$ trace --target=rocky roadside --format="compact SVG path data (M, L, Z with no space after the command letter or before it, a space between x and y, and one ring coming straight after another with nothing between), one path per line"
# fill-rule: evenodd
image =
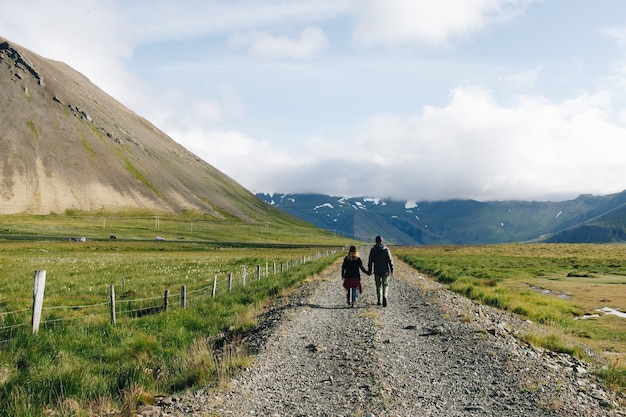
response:
M590 366L569 356L533 348L518 341L515 336L532 328L532 324L511 315L472 302L443 288L397 260L396 275L390 282L389 307L376 306L373 278L363 277L363 293L354 309L346 305L337 265L323 273L320 278L305 285L296 297L283 299L283 304L265 314L258 332L244 341L255 354L254 364L232 379L226 388L209 387L177 396L158 397L155 406L146 406L138 411L141 417L220 416L587 416L626 416L626 410L597 381Z

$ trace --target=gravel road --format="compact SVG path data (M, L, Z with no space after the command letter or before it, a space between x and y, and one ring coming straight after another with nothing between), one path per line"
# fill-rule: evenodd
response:
M532 324L511 315L474 303L447 290L396 259L396 275L390 281L388 307L377 307L373 277L363 276L363 292L354 308L347 306L339 275L340 263L327 270L317 279L304 285L296 298L289 298L264 317L262 329L250 340L250 349L258 352L252 365L231 380L227 387L206 388L178 396L159 397L155 405L140 410L141 416L503 416L625 416L626 412L611 394L606 392L593 375L591 367L568 356L530 347L518 341L515 336L531 328Z

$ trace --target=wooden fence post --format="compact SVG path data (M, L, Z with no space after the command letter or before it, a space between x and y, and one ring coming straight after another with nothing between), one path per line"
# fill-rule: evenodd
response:
M245 263L242 268L242 283L244 287L246 284L246 278L247 276Z
M228 291L231 292L232 290L232 273L229 273L228 278Z
M277 271L276 262L274 262L273 265L273 274L276 275Z
M257 265L257 281L260 281L261 277L261 269L260 265Z
M217 279L217 275L214 276L212 291L212 298L215 298L216 292Z
M43 302L46 277L46 270L39 270L34 272L33 304L32 317L32 329L33 333L37 333L40 325Z
M168 311L169 303L169 289L167 290L165 290L164 299L164 311L166 312Z
M110 313L111 319L111 323L112 325L116 325L116 313L115 298L115 294L114 285L110 283L110 306L111 310Z
M182 309L186 309L186 294L186 285L182 285L181 290L181 307Z

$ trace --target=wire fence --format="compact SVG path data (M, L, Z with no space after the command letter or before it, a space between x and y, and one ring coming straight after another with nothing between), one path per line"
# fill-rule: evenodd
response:
M111 324L116 325L119 319L133 319L161 313L173 309L185 309L197 305L208 298L214 298L232 291L236 288L251 285L264 279L283 274L289 270L324 257L336 254L337 250L318 252L310 256L278 263L274 261L266 261L265 265L256 265L251 268L245 265L236 273L215 275L212 284L198 288L188 289L185 285L181 285L176 293L166 289L162 296L137 297L129 298L124 295L115 297L115 288L111 283L109 300L93 304L78 305L44 306L45 271L35 271L32 308L28 308L4 312L0 312L0 347L14 340L20 335L27 333L37 333L40 328L53 328L67 322L105 322L110 319Z

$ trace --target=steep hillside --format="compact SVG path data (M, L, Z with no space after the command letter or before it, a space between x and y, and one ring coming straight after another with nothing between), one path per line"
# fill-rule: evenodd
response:
M250 221L266 215L271 209L234 181L184 148L147 121L128 109L94 85L86 78L65 64L44 58L0 37L0 210L0 214L28 213L33 214L63 213L68 210L85 211L104 210L108 211L137 210L164 212L197 211L217 219L236 219Z
M607 208L606 212L594 217L591 219L567 228L554 234L545 240L546 242L553 243L565 243L569 242L586 243L619 243L626 242L626 204L624 200L626 197L626 192L617 195L611 200L613 204Z
M410 203L368 198L348 198L311 194L291 194L257 195L268 203L327 230L332 230L347 236L370 241L378 234L382 234L392 243L407 245L457 244L485 244L527 241L581 242L615 242L626 241L626 192L607 196L595 196L583 195L573 200L558 202L499 201L491 202L481 202L468 200Z

